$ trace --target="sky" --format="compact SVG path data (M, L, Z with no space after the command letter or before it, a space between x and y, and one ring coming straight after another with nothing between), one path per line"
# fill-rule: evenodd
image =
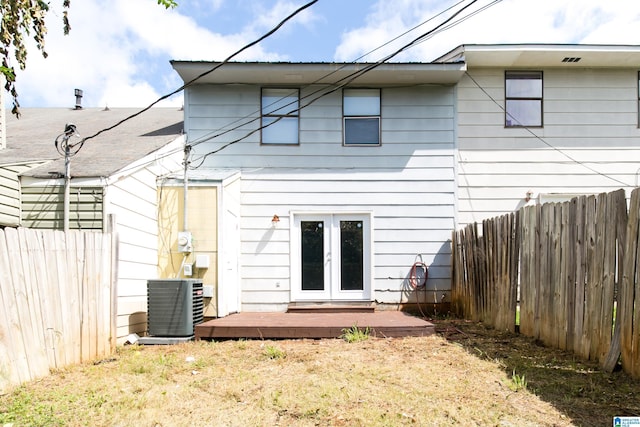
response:
M308 0L177 0L178 7L168 10L151 0L72 1L69 13L71 32L65 37L62 30L62 0L50 0L51 9L47 18L46 59L31 45L25 70L17 72L17 87L21 108L46 107L73 107L75 103L74 88L83 89L83 107L145 107L164 95L178 89L183 83L170 64L169 60L222 60L245 45L259 38ZM289 21L273 35L233 60L244 61L338 62L376 61L438 25L472 0L320 0L309 8ZM431 61L462 44L501 43L640 44L640 0L479 0L460 16L478 11L453 27L438 33L393 59L393 61ZM179 108L183 101L181 92L158 105ZM10 97L5 93L5 105L10 105Z

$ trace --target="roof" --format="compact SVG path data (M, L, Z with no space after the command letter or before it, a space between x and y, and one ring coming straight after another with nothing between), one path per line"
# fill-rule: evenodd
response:
M618 67L626 67L637 68L640 63L640 46L634 45L590 45L568 44L470 44L459 46L434 61L440 63L465 63L471 67L575 67L579 68Z
M214 71L199 79L197 83L210 84L259 84L263 85L276 84L282 85L321 84L341 84L348 82L353 73L371 68L351 82L349 86L364 86L368 85L385 86L415 84L455 84L460 80L466 68L464 64L450 63L385 63L381 64L369 63L319 63L267 62L230 62L226 63L205 61L186 61L172 60L171 63L184 82L189 82L204 73L216 68Z
M0 165L24 163L33 161L52 160L44 165L31 170L24 175L42 178L64 176L64 158L55 149L55 138L64 131L66 124L71 123L75 124L80 135L76 142L118 122L141 110L125 108L103 109L31 108L23 108L19 120L10 113L6 113L7 148L0 151ZM183 132L183 112L177 109L161 108L153 108L115 128L87 141L77 155L72 158L71 177L106 177L175 140Z

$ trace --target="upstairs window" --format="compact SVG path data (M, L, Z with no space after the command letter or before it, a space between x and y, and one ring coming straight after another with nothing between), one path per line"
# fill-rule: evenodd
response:
M543 92L542 71L507 71L505 75L505 127L542 127L542 110Z
M299 144L299 90L288 88L263 88L261 100L261 144L280 145L295 145Z
M343 94L344 138L344 145L349 146L353 145L372 146L380 145L380 89L344 89Z

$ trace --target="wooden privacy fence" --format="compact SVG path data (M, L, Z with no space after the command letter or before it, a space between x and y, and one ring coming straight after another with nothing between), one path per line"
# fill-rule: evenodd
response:
M0 393L12 386L47 374L53 369L110 355L116 346L112 333L115 329L113 324L114 314L114 287L112 283L112 256L115 252L111 233L104 233L73 231L66 234L60 231L5 228L0 230Z
M481 235L475 223L453 233L453 253L452 308L458 315L506 330L515 330L518 319L520 333L541 340L544 344L573 352L585 359L597 360L604 369L612 370L621 357L624 371L640 379L640 309L640 290L639 281L640 251L638 247L640 238L640 188L632 191L628 214L624 190L593 196L581 196L564 203L554 203L525 207L514 213L483 221Z

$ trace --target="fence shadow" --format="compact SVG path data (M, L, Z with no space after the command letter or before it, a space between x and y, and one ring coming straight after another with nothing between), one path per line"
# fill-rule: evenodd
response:
M504 330L514 331L519 324L519 332L540 341L549 347L572 351L584 359L599 361L601 369L611 372L621 360L623 369L633 377L640 378L640 316L635 308L640 302L640 245L640 189L635 189L631 194L628 210L624 190L592 196L581 196L564 203L551 203L526 207L516 212L482 221L482 229L474 223L453 234L453 253L452 308L457 315Z
M481 359L498 364L505 371L505 381L503 386L508 389L514 374L526 381L526 390L513 391L509 398L517 399L517 393L532 393L547 402L566 415L572 424L588 426L601 425L612 425L613 416L637 416L640 412L640 384L618 368L610 374L599 369L597 362L584 360L570 352L543 346L539 340L519 334L489 328L480 323L461 320L436 320L436 332L447 340L462 346L467 352Z

